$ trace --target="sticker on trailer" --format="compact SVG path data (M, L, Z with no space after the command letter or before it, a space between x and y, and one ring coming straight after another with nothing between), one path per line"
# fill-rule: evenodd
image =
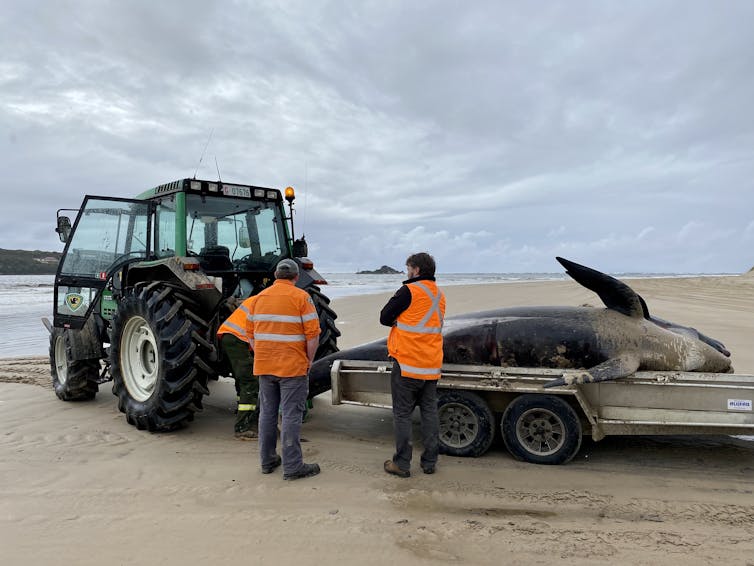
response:
M734 399L728 399L728 410L741 411L752 411L752 400Z

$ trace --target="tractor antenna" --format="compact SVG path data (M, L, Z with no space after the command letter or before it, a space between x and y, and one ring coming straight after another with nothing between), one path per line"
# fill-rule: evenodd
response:
M218 181L221 182L222 182L221 179L219 168L216 156L215 157L215 161L218 177Z
M308 161L305 161L305 173L304 196L304 204L302 228L302 237L304 237L306 227L307 213L308 184Z
M196 179L196 175L201 164L205 153L209 143L212 137L214 128L212 128L209 135L206 143L202 152L194 174L193 179Z

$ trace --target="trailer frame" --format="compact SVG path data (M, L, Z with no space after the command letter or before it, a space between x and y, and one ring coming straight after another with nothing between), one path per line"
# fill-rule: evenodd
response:
M518 459L541 464L560 464L571 460L578 451L583 433L598 441L609 435L754 435L754 375L705 373L672 371L641 371L622 379L597 383L576 384L544 389L543 384L558 377L584 371L574 370L445 364L438 385L441 451L460 456L480 456L490 447L497 422L507 448ZM391 408L390 376L392 361L336 360L331 370L332 404L346 404ZM459 440L442 427L448 423L456 427L458 420L470 436L477 429L484 438ZM453 418L443 420L443 408L452 406L443 400L452 399ZM487 409L493 416L493 430L489 429Z

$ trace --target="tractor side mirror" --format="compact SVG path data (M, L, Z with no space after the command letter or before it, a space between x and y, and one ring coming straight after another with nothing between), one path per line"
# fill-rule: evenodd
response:
M239 228L238 233L238 243L241 248L247 249L251 247L250 239L247 231L243 228Z
M66 243L69 239L72 227L71 226L70 218L66 216L59 216L57 219L57 228L54 230L59 234L59 238L62 243Z

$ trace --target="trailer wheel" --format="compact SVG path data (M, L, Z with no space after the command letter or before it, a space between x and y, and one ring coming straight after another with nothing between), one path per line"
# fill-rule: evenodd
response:
M501 420L501 429L504 442L508 450L516 459L539 464L562 464L571 460L577 453L581 445L582 431L580 420L572 407L559 397L548 395L534 395L530 394L518 397L508 406Z
M493 413L485 401L478 395L464 391L442 390L438 398L439 440L440 452L447 455L477 457L485 453L493 442L495 429Z
M70 336L71 330L54 328L50 340L50 347L49 351L52 381L55 392L58 398L64 401L70 401L89 400L93 399L98 391L98 384L100 364L98 359L73 360L71 355Z
M194 419L194 413L201 409L201 398L207 394L207 362L202 359L203 349L196 317L181 298L177 290L166 285L152 284L138 288L123 299L114 318L110 352L111 374L113 378L113 393L119 398L118 407L126 416L127 421L141 430L164 431L175 429Z

